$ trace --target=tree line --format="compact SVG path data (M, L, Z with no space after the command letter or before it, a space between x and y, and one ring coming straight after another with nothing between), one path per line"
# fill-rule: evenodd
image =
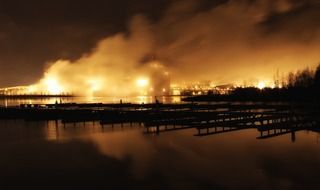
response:
M282 83L282 88L267 88L261 89L254 87L237 88L228 94L226 95L214 94L210 94L202 96L191 97L184 99L187 101L291 101L314 102L320 102L320 63L314 70L308 68L299 71L295 73L291 72L288 75L283 85Z

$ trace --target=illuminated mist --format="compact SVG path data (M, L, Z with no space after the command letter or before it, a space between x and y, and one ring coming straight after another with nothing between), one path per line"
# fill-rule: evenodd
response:
M115 35L101 40L93 50L75 61L61 60L51 63L39 83L33 86L33 91L44 91L55 94L66 92L84 95L100 95L121 96L150 93L158 94L168 86L168 71L170 75L170 79L176 83L206 80L211 80L216 84L222 84L231 83L239 85L245 84L249 85L253 84L261 88L272 84L276 74L281 78L289 72L308 67L313 67L320 62L320 29L318 21L320 17L318 0L303 1L283 0L258 0L254 1L244 0L232 0L205 10L198 10L199 4L196 0L175 0L159 21L152 22L142 15L135 16L130 23L128 32Z
M167 73L162 65L155 60L150 60L142 64L141 62L152 49L152 38L148 29L148 25L142 17L137 17L132 21L129 35L119 34L105 39L99 42L96 48L76 61L61 60L51 63L44 76L38 84L34 85L35 91L41 91L53 94L60 94L64 92L74 93L78 95L93 96L114 96L119 95L123 96L147 94L151 91L154 92L154 84L159 85L153 75L154 71L162 75L166 75Z

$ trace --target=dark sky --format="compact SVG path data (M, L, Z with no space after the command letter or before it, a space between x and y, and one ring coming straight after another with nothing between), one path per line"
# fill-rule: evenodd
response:
M251 46L263 47L261 51L254 53L266 57L269 52L280 47L279 40L286 51L289 48L287 44L293 42L292 45L298 44L296 50L302 49L307 52L309 47L315 48L320 35L320 5L319 0L240 0L241 4L234 0L196 0L193 8L184 8L183 3L191 0L60 0L0 0L0 87L18 85L24 85L36 82L42 77L47 63L60 59L76 60L82 55L91 51L99 41L107 37L120 32L126 33L131 18L138 13L147 17L153 28L160 31L155 33L159 48L154 49L163 55L165 61L179 62L183 65L190 64L185 60L195 60L199 57L205 57L212 54L211 52L217 52L217 57L224 54L219 52L222 48L229 53L230 47L218 47L219 40L223 39L224 44L238 42L237 36L245 40L239 41L239 43L246 43L246 47ZM246 15L254 16L259 14L254 12L251 5L259 7L264 13L262 20L255 23L253 27L247 27ZM200 54L184 53L190 49L199 46L204 46L204 50L196 51ZM178 8L174 14L166 14L170 7ZM246 52L236 51L240 54L236 59L242 58L252 50ZM210 11L211 9L229 3L229 5L223 8ZM226 59L205 58L212 62ZM169 47L180 47L169 52L165 52ZM319 59L313 52L311 61ZM175 6L171 5L179 1L183 2ZM243 24L237 23L237 16ZM235 50L239 44L232 44ZM288 50L286 57L290 56L291 51ZM215 46L209 45L210 39ZM261 52L267 48L271 51ZM246 14L247 7L251 12ZM263 60L259 57L252 60ZM210 36L222 35L215 38ZM172 25L171 20L177 23ZM171 19L165 16L170 15ZM180 9L189 11L179 11Z
M162 11L168 6L168 0L109 0L29 0L0 0L0 86L6 86L22 84L28 84L40 78L43 72L45 63L51 60L60 59L75 59L90 49L102 38L117 32L124 31L128 21L134 14L141 13L145 14L152 19L156 19L160 16Z

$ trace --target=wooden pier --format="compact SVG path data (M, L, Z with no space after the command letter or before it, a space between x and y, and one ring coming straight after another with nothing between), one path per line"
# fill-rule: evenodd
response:
M64 124L83 122L100 122L101 126L129 123L137 123L144 126L146 134L166 132L194 128L198 133L194 136L204 136L223 133L252 128L256 128L262 134L257 138L261 139L288 133L292 130L302 130L311 129L318 126L318 110L310 109L306 106L281 103L241 103L236 104L228 103L200 104L188 103L190 104L128 104L82 104L70 103L68 104L22 104L17 107L0 107L0 119L5 120L47 121L53 120L60 121Z

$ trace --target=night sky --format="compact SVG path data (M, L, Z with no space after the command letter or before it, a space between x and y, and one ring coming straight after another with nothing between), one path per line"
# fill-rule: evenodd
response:
M64 59L73 62L85 54L91 53L95 48L97 43L104 39L119 33L130 36L130 24L137 14L144 18L147 22L152 36L150 51L141 56L146 60L151 53L181 80L191 72L204 73L194 76L203 79L209 78L221 82L229 82L226 78L234 80L242 80L241 76L246 74L255 68L258 73L279 71L284 73L291 70L316 65L320 60L319 54L320 28L320 0L281 0L277 1L259 0L242 0L238 1L216 0L200 0L195 1L189 0L182 1L176 0L86 0L31 0L27 1L19 0L0 0L0 87L19 85L25 85L37 82L42 76L49 62ZM281 63L268 57L280 57ZM219 67L225 72L229 70L228 74L221 74ZM297 56L297 52L301 52L301 56ZM262 65L267 69L260 69ZM257 19L251 22L252 18ZM176 71L181 70L182 74ZM253 78L257 76L249 76Z
M44 69L44 64L51 60L62 59L75 59L92 48L100 39L120 31L124 31L129 18L133 15L139 13L147 14L150 18L155 19L160 15L162 10L167 6L168 2L164 0L157 1L135 0L119 0L115 1L97 0L47 0L49 1L35 0L26 1L20 0L0 0L0 66L1 70L0 85L5 86L24 84L28 84L37 80L42 76Z

